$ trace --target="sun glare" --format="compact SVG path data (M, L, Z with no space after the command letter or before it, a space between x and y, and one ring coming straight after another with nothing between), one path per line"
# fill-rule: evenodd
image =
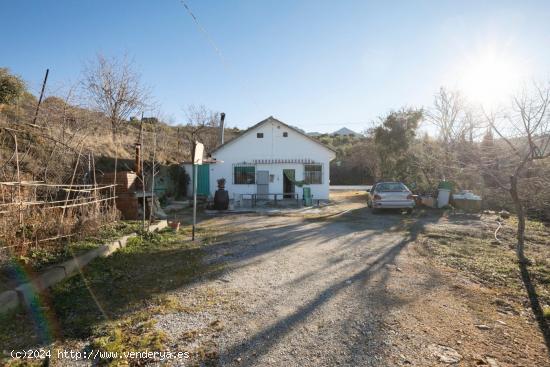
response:
M459 80L458 81L459 87L467 98L472 102L481 105L486 108L494 108L511 96L518 87L524 78L526 69L513 54L502 52L498 52L493 48L490 47L473 54L466 58L458 73Z

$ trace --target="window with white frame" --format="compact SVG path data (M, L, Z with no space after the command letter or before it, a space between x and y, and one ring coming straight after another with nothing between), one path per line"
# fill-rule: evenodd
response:
M320 164L305 164L304 167L304 180L306 184L322 184L322 165Z

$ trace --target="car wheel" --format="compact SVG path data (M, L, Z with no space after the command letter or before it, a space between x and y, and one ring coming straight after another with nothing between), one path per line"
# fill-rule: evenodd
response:
M413 213L413 209L411 208L407 208L406 210L406 214L410 214L409 215Z

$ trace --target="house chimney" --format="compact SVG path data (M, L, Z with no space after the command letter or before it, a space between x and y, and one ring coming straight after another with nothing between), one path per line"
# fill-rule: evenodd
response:
M224 127L225 113L222 112L220 115L220 144L224 144Z

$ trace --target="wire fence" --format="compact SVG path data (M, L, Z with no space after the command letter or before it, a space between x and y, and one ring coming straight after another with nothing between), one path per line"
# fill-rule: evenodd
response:
M23 255L32 249L50 246L66 238L80 235L97 228L104 223L116 219L117 214L115 202L115 185L82 184L68 185L59 185L33 181L23 181L21 182L0 182L0 254L16 254Z

